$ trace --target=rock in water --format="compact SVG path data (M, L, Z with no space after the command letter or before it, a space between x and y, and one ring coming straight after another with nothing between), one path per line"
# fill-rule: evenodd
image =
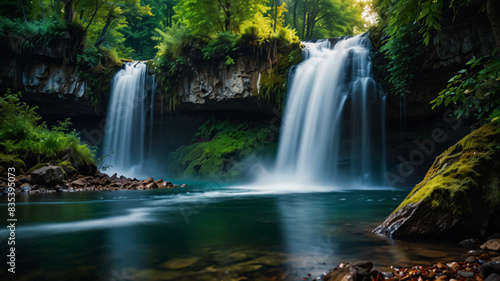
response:
M500 232L500 173L500 125L496 120L483 126L470 134L436 158L423 181L416 185L408 196L401 204L374 232L383 235L399 238L442 238L463 239L469 237L483 237L489 233Z
M64 178L64 174L61 168L57 166L47 166L36 170L32 172L31 177L36 184L44 185L50 187L63 182Z

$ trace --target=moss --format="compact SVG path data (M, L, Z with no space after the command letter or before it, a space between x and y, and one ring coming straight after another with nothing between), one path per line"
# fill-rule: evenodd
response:
M0 166L5 167L13 167L18 171L24 171L26 168L26 164L20 159L19 159L18 155L13 155L0 153Z
M500 141L499 123L492 122L483 126L470 134L436 158L426 175L423 181L416 185L411 192L396 210L400 209L407 204L420 202L424 200L430 201L432 208L443 208L451 211L456 215L474 211L478 199L492 207L500 207L500 182L496 173L500 167L500 151L499 147Z
M247 159L256 157L273 152L277 136L275 132L269 128L268 122L247 122L243 123L233 120L220 120L210 119L198 129L191 144L179 148L175 151L169 154L168 158L169 164L172 168L172 172L178 176L189 178L207 179L224 177L230 179L235 179L241 176L246 172L247 168L242 162Z
M287 90L288 75L291 66L298 64L302 59L300 44L294 44L292 45L279 45L277 50L276 57L273 67L268 70L261 73L260 86L259 84L260 92L260 97L272 104L278 105L279 110L283 108Z

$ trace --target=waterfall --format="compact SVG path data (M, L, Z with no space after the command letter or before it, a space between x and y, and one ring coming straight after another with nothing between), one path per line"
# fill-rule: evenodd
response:
M304 43L303 62L295 67L288 94L282 121L275 175L297 183L339 183L348 181L366 185L379 183L385 168L384 159L385 130L384 126L385 110L385 99L371 75L370 42L366 35L341 40L332 47L329 40Z
M107 155L106 164L111 165L111 172L113 172L130 177L140 177L143 172L144 165L153 155L153 135L155 82L153 77L148 74L148 65L144 62L129 62L124 64L123 68L116 73L112 81L111 91L104 138L103 155Z

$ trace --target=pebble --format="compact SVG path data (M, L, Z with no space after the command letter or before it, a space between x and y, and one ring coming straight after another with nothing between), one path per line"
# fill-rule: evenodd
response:
M447 264L449 268L454 269L452 270L457 271L461 268L460 264L459 264L456 262L451 262L453 263L449 263Z
M481 255L486 253L485 251L481 250L472 250L468 251L469 254L474 255Z
M465 262L469 263L473 263L477 261L477 258L474 256L468 256L465 260Z
M476 275L475 274L474 272L468 272L459 270L458 272L457 272L459 276L466 278L472 278Z

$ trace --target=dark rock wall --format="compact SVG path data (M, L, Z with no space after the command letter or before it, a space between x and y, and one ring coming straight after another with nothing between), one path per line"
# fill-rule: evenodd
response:
M387 94L387 114L388 128L387 133L388 169L389 183L394 186L411 187L422 179L436 156L470 132L470 126L476 122L475 117L459 120L449 116L452 112L451 107L440 106L432 110L432 106L429 102L437 97L438 93L447 86L448 80L456 74L458 70L466 68L466 62L474 56L479 57L491 54L496 45L491 26L485 11L482 11L480 6L470 5L458 11L447 10L443 15L442 29L434 36L433 41L429 46L421 46L423 54L415 60L415 68L416 72L408 95L401 97ZM433 137L434 133L440 134L440 138ZM423 144L427 145L426 149Z

